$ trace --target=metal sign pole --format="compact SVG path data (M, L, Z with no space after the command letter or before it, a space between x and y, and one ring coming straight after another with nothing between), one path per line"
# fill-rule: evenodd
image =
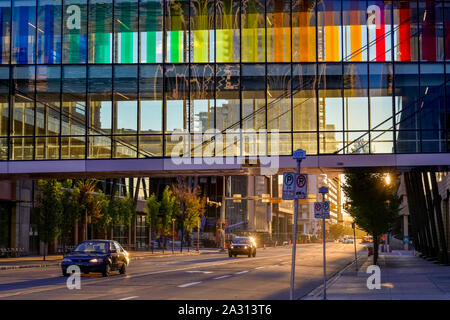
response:
M322 219L323 221L322 225L323 231L323 262L324 280L324 298L322 299L326 300L326 241L325 222L325 217L324 214ZM324 203L325 199L325 193L322 193L322 200Z
M292 258L291 267L290 290L290 300L294 300L294 286L295 270L296 252L297 234L298 212L298 200L294 194L294 220L292 240ZM300 173L301 165L301 161L306 158L306 150L299 149L293 152L293 157L297 162L297 178ZM296 183L296 178L294 182Z
M290 300L294 300L294 284L295 272L296 250L297 234L298 212L298 199L294 199L294 223L293 227L292 244L293 244L292 249L291 275L290 284ZM302 159L297 159L297 174L300 174L301 163Z
M329 213L329 205L325 206L326 204L325 201L325 194L329 192L328 187L320 187L318 192L322 194L322 208L321 206L322 214L322 219L323 239L323 273L324 281L323 288L323 299L326 300L326 282L327 278L326 273L326 238L325 221L326 215L325 217L324 209L326 206L327 214L328 217Z

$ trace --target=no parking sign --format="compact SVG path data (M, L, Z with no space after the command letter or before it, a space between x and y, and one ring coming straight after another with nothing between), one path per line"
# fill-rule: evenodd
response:
M307 175L303 174L300 174L296 176L295 195L295 199L306 199L307 197Z
M324 218L326 219L330 219L330 204L328 201L324 201L322 202L315 202L314 205L314 216L316 219L320 219Z

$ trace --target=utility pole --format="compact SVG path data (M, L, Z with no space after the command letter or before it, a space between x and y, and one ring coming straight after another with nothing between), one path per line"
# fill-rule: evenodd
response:
M297 234L298 212L298 199L294 198L294 220L292 240L292 259L291 266L290 289L290 300L294 300L294 286L295 272L296 252ZM301 167L301 161L306 158L306 151L302 150L303 149L299 149L294 152L293 157L297 162L297 177L300 173Z

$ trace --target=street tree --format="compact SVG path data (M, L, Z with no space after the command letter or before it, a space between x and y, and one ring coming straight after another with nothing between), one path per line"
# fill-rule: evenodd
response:
M79 190L78 197L78 202L82 213L83 227L83 236L82 240L87 240L88 236L87 232L88 218L91 218L91 221L96 221L102 216L102 211L101 202L97 199L95 194L97 190L97 180L93 179L83 179L78 181L76 185Z
M171 232L172 218L176 219L180 212L178 203L176 198L173 194L173 192L169 186L166 186L163 192L162 197L160 204L160 232L164 239L163 248L166 249L167 237Z
M397 192L399 183L398 175L391 174L391 183L387 184L385 180L385 175L381 173L375 173L362 169L358 168L349 170L345 175L346 179L343 185L343 191L348 199L347 206L347 211L353 218L356 224L365 231L373 236L374 246L374 252L373 263L377 265L379 241L382 234L389 232L392 224L398 217L401 201L401 197L397 196Z
M189 236L192 232L195 227L198 227L199 223L203 216L206 210L206 198L200 196L200 187L197 187L190 192L186 194L185 199L185 213L183 222L187 232L189 239Z
M78 200L79 189L73 185L73 181L69 179L62 182L62 194L61 199L63 206L63 210L61 222L61 239L65 252L65 248L67 244L67 239L70 234L75 232L74 224L81 218L81 214L79 205ZM75 246L78 243L74 243Z
M39 180L38 183L39 191L37 195L37 204L36 208L38 219L38 229L40 241L44 242L44 254L43 258L45 262L49 243L56 240L60 233L61 229L60 229L63 210L63 205L61 201L62 193L62 187L61 183L53 179L51 180Z
M152 236L151 234L152 230L157 230L158 218L159 211L161 204L158 200L157 196L153 192L150 197L146 199L146 208L144 208L144 212L146 213L146 222L149 227L149 246L152 247Z

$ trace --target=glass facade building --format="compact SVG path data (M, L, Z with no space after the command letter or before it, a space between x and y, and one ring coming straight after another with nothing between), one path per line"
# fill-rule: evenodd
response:
M174 146L171 135L175 130L183 130L189 140L209 129L240 129L244 132L279 130L279 155L292 155L292 150L303 148L310 154L351 154L444 153L450 151L450 1L309 0L0 0L0 160L144 158L169 156ZM248 153L244 145L235 149L236 156Z

